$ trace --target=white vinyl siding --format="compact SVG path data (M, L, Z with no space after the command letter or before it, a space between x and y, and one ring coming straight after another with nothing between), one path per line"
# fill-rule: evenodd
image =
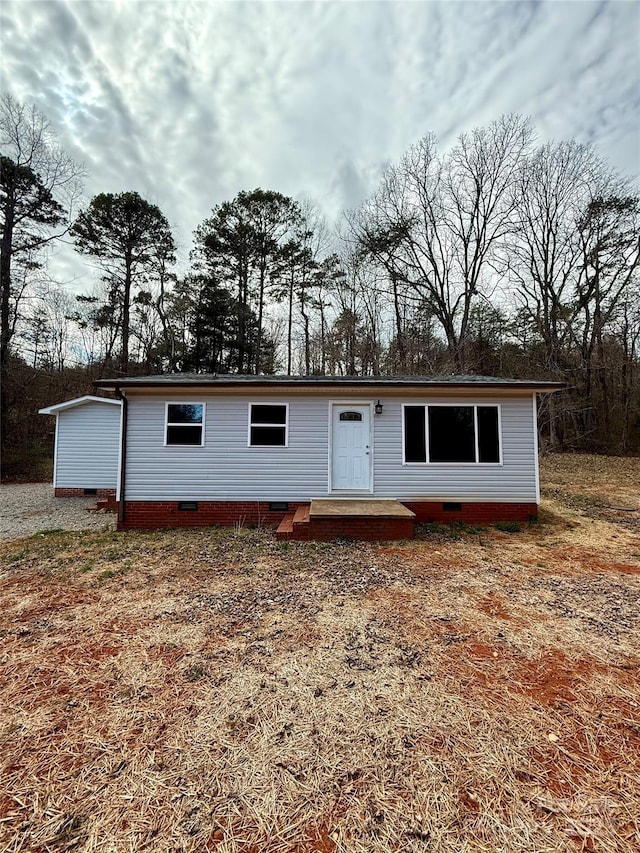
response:
M308 494L327 494L328 405L326 400L300 398L290 403L288 415L288 446L248 446L249 404L263 402L254 395L226 397L204 396L206 413L204 445L194 457L193 449L176 446L164 446L164 400L145 396L129 396L125 496L127 500L301 500ZM269 405L286 404L290 400L265 398L264 403Z
M115 489L117 485L119 466L119 443L121 419L121 406L110 403L88 402L57 413L54 487L60 488Z
M407 500L427 499L446 502L488 501L536 503L536 454L534 445L535 425L533 418L532 395L504 398L497 396L471 400L467 397L444 396L385 401L384 414L375 418L375 448L376 494L389 496L396 485L400 486L402 494L394 496ZM501 464L489 463L430 463L405 464L401 442L403 423L402 403L409 405L496 405L500 407L499 425L501 441Z
M279 397L234 396L202 395L207 411L204 444L195 457L192 448L164 445L165 401L162 397L129 391L128 414L126 500L231 500L304 501L328 495L330 398L304 394ZM491 397L476 399L443 395L416 398L392 397L386 393L382 415L372 415L374 497L391 497L403 500L536 502L536 462L534 448L535 429L531 394L511 398ZM402 445L402 405L444 404L471 405L501 405L502 465L443 463L436 465L404 465ZM287 446L246 447L249 403L288 404ZM362 404L376 401L377 395L360 400ZM330 400L340 402L334 391Z

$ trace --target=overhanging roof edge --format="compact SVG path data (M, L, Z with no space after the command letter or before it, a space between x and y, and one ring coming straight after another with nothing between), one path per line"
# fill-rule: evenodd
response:
M567 388L567 383L550 381L508 380L475 380L455 379L447 380L393 379L359 378L343 377L325 379L317 378L306 380L301 378L295 379L238 379L217 377L213 379L192 377L185 379L155 379L146 381L142 377L133 379L124 378L95 380L93 384L97 388L148 389L158 388L189 389L203 388L221 390L225 388L299 388L323 388L334 391L340 388L415 389L494 389L499 390L553 392Z
M121 406L121 401L105 397L100 397L93 395L84 395L84 396L49 406L38 410L38 414L54 415L61 411L68 409L73 408L92 402L104 403Z

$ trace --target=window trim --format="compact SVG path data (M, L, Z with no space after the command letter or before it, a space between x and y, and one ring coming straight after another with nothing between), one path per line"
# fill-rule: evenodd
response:
M469 403L463 402L447 403L431 403L409 402L401 404L401 417L402 455L401 459L403 467L422 467L427 466L445 468L453 467L457 469L463 467L498 467L503 465L502 407L500 403L489 403L479 402ZM473 408L475 461L445 462L431 462L429 456L429 423L428 410L431 406L438 407L462 407ZM425 425L425 444L426 462L407 462L405 450L405 407L424 407ZM497 422L499 461L495 462L478 462L479 456L478 417L477 407L497 408Z
M165 401L164 424L164 447L194 448L203 447L205 443L206 402L202 401L187 401L170 400ZM202 406L202 420L200 424L180 424L173 422L169 422L168 417L168 409L170 405L190 406ZM167 442L168 426L201 426L201 440L200 444L176 444Z
M289 435L289 402L255 401L248 402L248 420L247 447L252 449L265 450L263 449L271 450L279 448L287 448ZM285 433L285 444L259 445L251 443L251 431L252 427L284 427ZM285 409L285 420L284 424L267 423L262 422L258 423L252 423L252 406L258 406L262 405L277 406L283 406Z

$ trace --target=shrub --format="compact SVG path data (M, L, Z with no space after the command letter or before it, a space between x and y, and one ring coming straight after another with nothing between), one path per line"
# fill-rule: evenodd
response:
M507 521L499 521L495 523L495 528L503 532L511 533L515 533L520 532L521 528L520 523L513 520Z

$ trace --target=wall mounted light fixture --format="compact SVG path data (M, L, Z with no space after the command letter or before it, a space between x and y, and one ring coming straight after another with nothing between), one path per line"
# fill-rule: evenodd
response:
M375 405L375 414L379 415L382 414L383 409L383 405L380 401L379 398L377 402Z

